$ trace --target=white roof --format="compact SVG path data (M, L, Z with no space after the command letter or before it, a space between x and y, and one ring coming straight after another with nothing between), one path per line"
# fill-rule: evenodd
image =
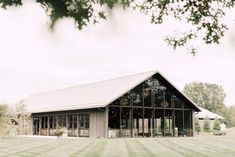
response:
M25 99L28 106L28 111L31 113L47 112L54 111L61 111L68 110L83 109L94 108L105 107L113 101L127 92L131 89L145 80L150 77L157 73L157 71L151 71L149 72L141 73L123 77L93 83L80 85L68 88L61 89L42 93L32 95Z
M32 95L25 99L25 103L27 104L28 110L31 113L49 112L60 111L70 110L83 109L95 108L104 107L108 105L118 98L123 95L142 82L156 74L158 74L164 79L190 102L197 111L201 111L196 104L195 104L182 93L167 80L159 72L155 71L150 71L148 72L140 73L122 77L86 84L76 86L57 90L36 94Z
M209 111L210 110L207 110L201 107L199 107L201 111L202 112L198 112L195 116L198 118L202 118L202 119L206 118L206 116L210 119L217 119L215 118L221 119L225 119L225 118L219 115Z

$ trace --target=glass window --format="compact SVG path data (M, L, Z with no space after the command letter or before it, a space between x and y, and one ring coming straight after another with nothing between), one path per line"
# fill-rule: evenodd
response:
M141 84L137 86L132 90L131 91L130 93L132 98L133 98L133 106L143 106L142 100L142 96L143 84Z
M172 116L173 118L172 114L172 110L166 109L165 112L164 128L164 135L167 136L173 136L173 120Z
M181 110L175 110L175 136L184 136L184 122L183 111Z
M120 108L118 107L111 107L110 105L109 110L109 128L112 129L119 129L120 127Z
M76 129L77 127L77 115L75 114L73 115L68 115L68 121L69 129Z
M183 104L182 100L178 98L178 97L174 95L173 97L175 108L183 108Z
M52 129L53 127L53 116L49 116L49 128Z
M153 84L153 89L155 97L155 106L158 107L162 107L166 105L166 93L167 95L166 89L168 89L159 82L160 81L155 80Z
M183 105L185 109L190 109L192 107L189 107L189 105L185 103Z
M87 113L85 116L85 128L87 128L88 130L89 126L89 115Z
M79 120L80 124L80 128L88 129L89 127L89 114L81 114L79 115L80 119Z
M89 135L89 114L80 114L79 117L79 136L84 137L88 137Z
M192 117L191 110L184 110L184 131L186 136L192 136L193 135L192 124Z
M58 115L58 126L61 127L66 127L66 115Z
M163 102L164 98L163 95L165 94L161 91L157 92L155 94L155 106L158 107L162 107L161 104Z
M130 104L130 98L126 95L128 94L125 95L119 99L119 102L121 106L130 106L131 102Z
M148 79L145 81L144 81L143 85L143 89L142 94L144 98L144 106L151 107L152 106L151 101L152 86L153 82L152 84L152 79L150 79L152 78Z
M187 102L181 94L174 90L167 84L163 80L158 82L157 75L156 78L153 77L146 80L118 99L112 103L109 107L109 137L122 137L155 136L192 136L192 126L191 121L189 118L191 114L192 117L192 111L189 105L184 102ZM82 127L84 124L86 122L81 122ZM112 105L114 104L120 104L118 105Z
M116 106L120 106L119 99L114 101L110 104Z
M167 89L165 92L165 99L164 103L165 101L164 107L167 108L171 108L172 107L171 96L171 91Z
M162 122L164 118L164 110L162 109L157 109L155 110L154 125L154 136L163 136L163 130L164 132Z
M143 123L142 125L143 119L143 108L133 108L133 135L134 137L143 136Z
M144 89L143 93L144 99L144 106L149 107L153 106L151 104L151 90L147 89Z
M53 120L54 118L53 123L54 129L58 128L57 127L57 116L55 116L57 115L53 116Z
M152 117L153 109L149 109L147 108L145 109L144 110L144 122L143 120L144 124L144 136L146 137L150 137L152 134L152 127L153 129L152 122Z
M131 108L128 107L127 109L127 107L123 108L125 107L121 108L121 136L124 137L131 137Z
M42 116L41 119L41 128L43 129L47 129L48 127L48 117L46 116Z

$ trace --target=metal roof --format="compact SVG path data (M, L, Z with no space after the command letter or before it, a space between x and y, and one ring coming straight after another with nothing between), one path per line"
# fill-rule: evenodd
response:
M108 105L115 100L145 80L151 77L156 74L161 74L156 71L151 71L117 78L86 84L76 86L57 90L36 94L32 95L25 99L28 106L28 111L31 113L49 112L58 111L73 110L80 109L84 109L104 107ZM196 110L200 111L197 106L193 102L189 100L193 106ZM184 96L183 94L170 83L177 91ZM165 78L161 75L164 79L168 82Z
M144 81L146 79L154 75L157 71L152 71L148 72L142 73L113 79L97 82L86 84L76 86L42 93L32 95L25 99L28 106L28 111L31 113L43 112L58 111L78 109L84 109L93 108L104 107L113 101L127 92L132 88Z
M211 112L210 111L205 109L201 107L199 107L201 111L202 112L198 112L195 116L198 118L206 119L204 118L208 117L210 119L217 119L215 118L221 119L225 119L225 118L215 113Z

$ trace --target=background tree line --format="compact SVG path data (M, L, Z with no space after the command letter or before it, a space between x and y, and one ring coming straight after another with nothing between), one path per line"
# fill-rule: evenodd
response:
M227 127L234 127L235 125L235 106L228 106L229 104L226 106L224 102L226 95L222 87L216 84L207 83L197 82L193 82L189 84L187 84L185 85L183 91L191 100L199 106L224 117L225 119L225 123Z

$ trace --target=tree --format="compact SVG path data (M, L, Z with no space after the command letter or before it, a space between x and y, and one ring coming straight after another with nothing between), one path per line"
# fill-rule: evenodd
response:
M229 113L227 113L231 116L230 123L230 127L234 127L235 125L235 106L232 106L228 107L228 109Z
M207 133L211 131L210 128L210 121L208 117L206 117L203 122L203 131Z
M225 119L226 128L227 127L235 127L235 106L230 106L223 109L223 115Z
M226 95L222 87L215 84L204 83L198 82L193 82L189 84L186 84L183 90L183 94L184 92L193 102L202 107L212 112L214 112L218 114L223 116L225 118L224 123L225 123L227 127L234 127L235 125L235 106L226 107L224 104L224 100Z
M201 39L207 44L215 43L219 43L220 39L224 36L224 33L227 29L226 25L220 21L225 14L225 11L234 7L234 0L209 0L200 0L202 1L194 0L175 0L145 0L141 1L135 0L36 0L36 2L41 4L49 16L51 20L51 27L53 28L55 24L58 19L66 18L70 18L74 19L76 27L79 29L81 29L89 23L98 23L102 19L107 19L107 13L116 6L121 6L125 9L130 8L134 10L137 10L147 15L151 18L151 23L156 24L162 24L167 17L171 17L177 20L188 23L191 27L189 30L185 29L179 36L175 35L166 37L167 43L175 48L179 46L185 46L188 42L190 40L199 38L198 34L202 33L204 35ZM7 9L10 6L22 6L22 0L0 0L0 7ZM191 48L191 53L196 53L195 48Z
M7 105L4 104L0 104L0 120L3 118L7 110ZM1 122L1 121L0 121Z
M15 130L14 124L12 120L13 115L11 115L13 114L9 112L8 105L6 104L0 104L0 138L4 138L8 136L12 133L14 134L14 128Z
M17 127L18 125L17 131L19 135L25 135L30 134L30 115L27 111L27 106L25 104L23 99L22 101L20 101L17 105L16 103L17 119Z
M198 135L200 131L201 133L201 128L198 118L195 118L195 129L197 133Z
M224 104L224 100L226 95L222 87L216 84L205 83L197 82L193 82L189 84L186 84L183 90L183 94L184 92L193 102L202 107L212 112L219 113L217 114L222 114L222 111L225 106Z
M220 131L221 128L219 119L217 118L216 118L213 125L213 130L218 131Z

